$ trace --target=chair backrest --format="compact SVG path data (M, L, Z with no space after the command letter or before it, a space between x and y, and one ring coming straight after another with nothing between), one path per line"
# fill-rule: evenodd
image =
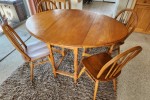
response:
M4 33L9 40L13 45L25 58L25 59L29 61L30 59L30 57L26 54L27 46L25 44L15 31L7 24L3 24L2 27Z
M131 9L123 9L125 10L121 10L115 17L115 19L119 21L125 25L127 27L128 31L128 36L133 32L136 27L138 22L138 18L136 12Z
M42 0L38 3L37 7L37 11L38 13L41 12L50 10L57 9L57 8L54 2L50 0Z
M141 52L142 48L139 46L135 46L137 47L134 47L116 56L104 65L99 72L97 76L97 78L100 78L103 73L106 73L105 79L110 79L117 75L118 74L119 74L122 69L125 65L126 64L138 54Z
M71 9L71 1L69 0L53 0L58 8L59 9L68 9L66 8Z
M43 1L41 0L33 0L34 5L37 11L37 5L38 5L40 1Z
M41 0L33 0L34 5L36 12L37 14L38 12L38 6L39 2L43 1Z

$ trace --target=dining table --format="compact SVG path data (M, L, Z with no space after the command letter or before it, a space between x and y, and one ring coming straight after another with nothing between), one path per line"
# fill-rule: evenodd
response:
M97 13L92 12L88 11L71 9L70 10L60 9L55 9L57 10L52 10L39 13L33 15L27 19L26 23L26 27L30 34L36 38L46 43L48 48L49 48L50 52L51 63L54 68L56 68L56 66L53 53L52 46L60 46L60 47L69 49L73 50L74 58L74 71L75 72L71 73L60 71L58 69L54 69L53 73L61 74L64 75L69 76L73 78L75 83L77 82L78 76L79 63L78 62L78 52L79 48L92 48L104 46L108 46L113 45L123 40L127 35L128 31L124 24L116 20L111 17Z

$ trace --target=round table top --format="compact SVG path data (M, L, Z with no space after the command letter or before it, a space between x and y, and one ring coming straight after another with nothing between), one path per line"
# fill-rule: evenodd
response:
M52 45L57 45L67 47L97 47L101 46L110 45L120 41L126 37L127 33L127 28L121 23L110 17L103 15L102 15L95 13L82 10L50 10L52 11L48 11L36 14L27 19L26 23L26 27L29 32L35 37L39 39L44 42L48 43Z

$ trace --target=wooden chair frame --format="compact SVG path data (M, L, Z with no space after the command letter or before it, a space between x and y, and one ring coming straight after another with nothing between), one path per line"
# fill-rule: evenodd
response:
M30 66L30 80L32 81L33 80L34 68L36 65L42 64L50 61L51 63L51 60L50 55L44 56L33 60L28 56L26 52L27 48L27 46L21 39L17 34L9 25L5 24L4 25L3 23L2 28L6 36L16 49L19 51L26 61L27 62L29 62ZM44 57L48 57L48 61L44 61L34 64L33 62L39 59L44 58ZM55 70L54 66L53 69L54 70Z
M57 9L62 9L62 7L61 3L64 3L64 9L66 9L67 8L66 5L68 3L68 9L71 9L71 1L69 0L51 0L56 4L54 5L58 8ZM37 6L39 3L40 2L43 0L34 0L34 4L36 9L36 13L37 11L38 13ZM58 3L58 7L56 5L57 1ZM67 1L68 1L68 2L67 2Z
M137 25L138 21L137 13L131 9L124 9L120 11L115 17L115 19L119 21L124 24L127 28L128 29L128 33L127 37L134 31Z
M58 2L58 6L57 6L58 7L58 9L62 9L62 2L64 4L64 9L67 9L66 4L68 3L68 9L71 9L71 1L70 0L53 0L56 6ZM67 2L68 1L68 2ZM58 6L59 6L59 7Z
M120 54L113 58L104 65L101 69L97 75L97 76L95 79L93 76L86 68L86 66L83 67L79 74L78 79L82 74L84 72L88 73L87 74L95 83L94 95L93 100L97 99L96 98L96 96L98 88L99 81L102 81L101 78L102 75L104 75L104 73L107 69L108 70L107 73L106 75L105 73L105 81L108 81L113 80L114 90L115 91L116 91L117 83L116 79L120 74L123 67L132 59L142 51L142 48L139 46L135 46L137 47L134 47Z
M33 0L35 8L36 8L36 12L37 10L37 6L41 0Z
M38 13L41 12L50 10L57 9L57 7L55 3L53 1L49 0L42 0L38 3L37 7L37 11Z

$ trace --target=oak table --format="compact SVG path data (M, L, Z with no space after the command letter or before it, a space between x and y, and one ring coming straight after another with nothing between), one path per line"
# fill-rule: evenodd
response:
M88 48L112 45L120 41L125 38L127 34L127 30L125 26L121 23L110 17L96 13L94 13L82 10L51 10L53 11L48 11L36 14L27 19L26 23L26 27L30 34L42 41L46 43L50 51L51 62L53 67L55 68L55 64L53 56L52 47L53 45L62 47L72 49L74 53L74 73L72 74L65 73L60 71L54 70L54 75L57 73L73 77L75 82L77 81L78 75L78 48Z

